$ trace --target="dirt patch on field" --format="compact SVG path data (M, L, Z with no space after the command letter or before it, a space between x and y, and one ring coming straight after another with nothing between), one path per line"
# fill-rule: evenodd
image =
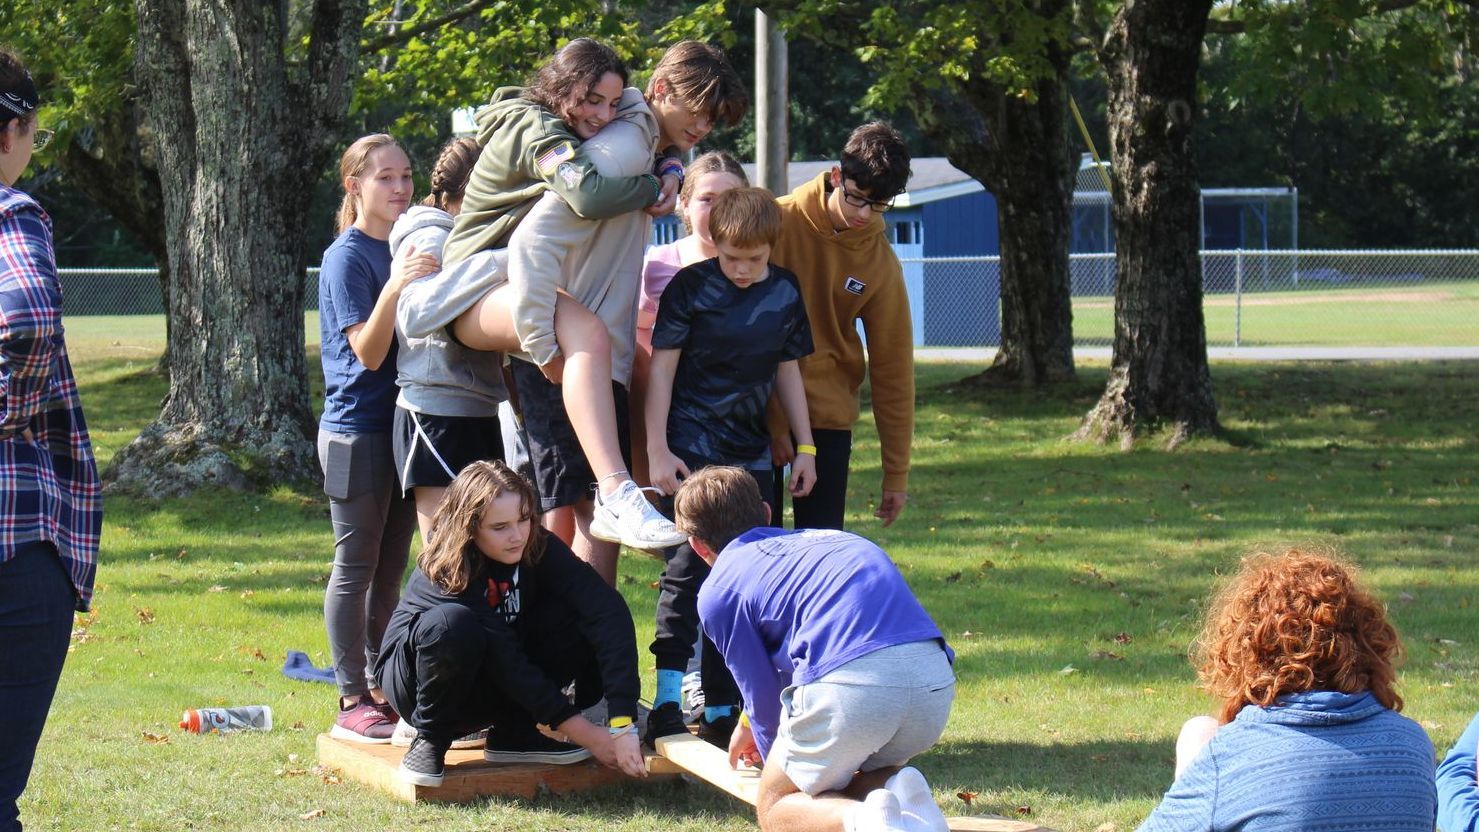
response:
M1363 293L1334 293L1326 295L1307 294L1287 295L1267 294L1245 295L1242 299L1242 305L1251 307L1297 305L1329 303L1411 303L1434 304L1453 300L1455 296L1451 292L1439 291L1404 292L1394 291ZM1226 294L1204 296L1204 307L1236 307L1237 297ZM1075 302L1075 309L1113 309L1113 301Z

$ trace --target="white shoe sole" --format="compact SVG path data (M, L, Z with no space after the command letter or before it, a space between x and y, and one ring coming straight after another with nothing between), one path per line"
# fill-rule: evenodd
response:
M687 541L687 536L680 533L671 538L655 540L646 540L623 537L619 530L612 528L599 513L591 522L589 529L592 536L608 542L613 542L637 550L659 555L662 550L680 545Z
M397 776L401 781L425 787L441 787L445 775L435 775L412 771L400 765L397 769Z
M362 744L391 744L392 738L388 737L381 739L368 737L336 724L330 730L330 736L335 739Z
M589 750L582 748L574 751L556 752L508 752L487 750L484 754L484 760L491 763L512 764L536 764L567 765L577 763L588 759L592 756Z

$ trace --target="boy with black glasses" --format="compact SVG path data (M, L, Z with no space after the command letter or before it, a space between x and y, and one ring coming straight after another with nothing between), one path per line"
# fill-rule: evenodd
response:
M817 485L807 497L793 497L794 527L843 529L853 426L859 416L859 390L866 370L871 382L872 409L880 438L883 474L881 497L874 514L890 526L906 504L914 414L913 340L910 310L901 267L889 243L881 216L904 189L910 174L910 155L899 133L884 122L869 122L852 131L837 166L778 200L783 215L782 234L771 255L771 262L797 274L812 331L816 352L799 360L816 447L798 448L780 409L772 399L769 418L776 477L799 450L816 452ZM777 486L773 511L779 524L782 488ZM856 326L861 319L866 338L867 356Z

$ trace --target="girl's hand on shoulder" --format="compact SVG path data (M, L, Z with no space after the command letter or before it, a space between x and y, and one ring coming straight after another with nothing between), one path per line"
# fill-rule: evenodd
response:
M398 292L408 283L438 272L440 268L439 257L429 252L418 252L414 246L408 246L404 254L395 256L392 263L390 284Z

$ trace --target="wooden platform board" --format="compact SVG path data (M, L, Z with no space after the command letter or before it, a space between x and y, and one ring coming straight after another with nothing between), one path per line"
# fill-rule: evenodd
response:
M739 771L730 768L727 752L691 735L676 735L656 739L657 752L684 771L752 805L756 802L760 777L758 769ZM981 816L977 817L946 818L951 832L1053 832L1030 822L996 817Z
M395 773L406 749L389 745L368 745L337 740L324 733L317 737L317 755L321 765L339 770L344 778L369 785L400 799L412 802L464 802L491 796L531 798L543 793L565 794L632 780L618 771L607 768L592 760L570 765L512 765L488 763L483 759L481 749L448 751L444 781L440 787L417 786L400 780ZM676 776L682 771L667 759L648 755L649 773L654 776Z

